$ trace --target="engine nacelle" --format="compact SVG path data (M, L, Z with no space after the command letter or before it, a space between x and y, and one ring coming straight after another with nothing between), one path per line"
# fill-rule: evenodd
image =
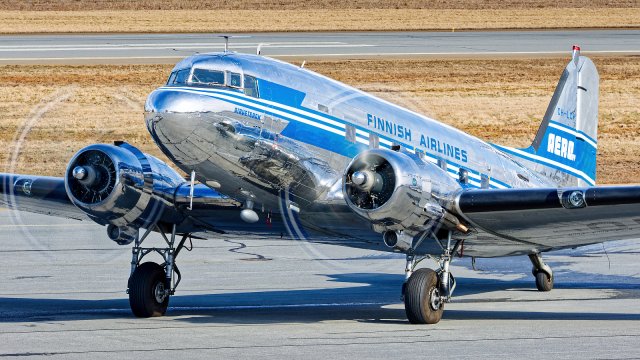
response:
M445 203L460 186L444 171L432 163L426 162L417 157L394 151L383 149L373 149L364 152L355 157L347 167L343 177L343 195L349 207L357 214L371 222L375 231L382 233L393 231L408 235L415 235L433 226L436 222L455 227L459 223L456 217L447 212L440 204ZM392 246L404 251L403 247Z
M108 235L119 244L127 244L134 240L140 227L149 227L163 217L176 215L173 199L173 191L185 182L181 175L158 159L141 151L127 143L117 143L116 145L94 144L81 149L69 162L65 176L65 186L67 194L73 203L97 223L109 226Z

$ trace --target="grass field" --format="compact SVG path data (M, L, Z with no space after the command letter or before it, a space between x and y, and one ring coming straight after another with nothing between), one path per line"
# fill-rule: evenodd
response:
M136 33L209 32L334 31L364 31L437 30L447 31L497 29L605 28L640 28L640 0L597 0L591 1L569 0L504 0L437 0L429 1L407 0L361 0L347 1L329 0L305 1L285 0L229 0L211 1L149 0L133 1L111 0L70 0L48 1L39 0L17 1L0 0L0 33L14 34L23 33L60 33L131 32Z
M159 65L138 65L122 66L0 66L0 146L6 150L0 166L0 171L54 175L61 176L70 157L80 148L91 143L125 140L153 154L160 155L146 130L143 119L143 106L146 95L164 82L171 66ZM419 112L430 116L494 143L524 147L530 144L561 72L566 63L567 58L539 59L415 60L307 61L307 67ZM601 75L598 174L598 183L640 183L640 57L593 57Z
M349 1L339 0L142 0L134 1L112 0L28 0L18 1L0 0L0 10L74 11L91 10L245 10L249 9L262 10L292 10L315 9L466 9L470 10L487 9L528 9L551 8L619 8L640 7L640 3L636 0L593 0L589 1L579 0L353 0Z
M122 11L116 10L94 11L0 11L0 33L10 34L33 33L165 33L200 32L223 33L253 32L330 31L406 31L437 30L448 31L502 29L610 28L640 28L640 8L622 8L548 9L505 9L483 10L429 9L341 9L319 10L175 10L148 10Z

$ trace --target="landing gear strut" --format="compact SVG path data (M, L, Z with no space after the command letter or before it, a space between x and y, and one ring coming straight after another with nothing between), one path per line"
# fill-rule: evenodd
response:
M449 232L447 238L447 244L444 249L444 253L438 260L440 267L437 271L426 268L422 268L414 271L415 266L426 257L417 258L410 249L407 255L406 276L406 280L403 286L403 298L405 306L405 310L408 320L413 324L434 324L439 322L442 317L445 303L451 301L451 296L456 287L455 280L449 270L452 255L456 252L461 242L456 243L455 247L451 248L451 232Z
M547 292L552 290L554 285L554 280L553 273L551 267L546 264L539 253L535 253L533 254L529 254L529 257L532 263L533 267L532 272L535 278L536 286L539 291Z
M169 238L158 225L152 225L142 236L136 240L132 250L131 273L128 284L128 290L130 306L134 315L138 317L152 317L164 315L167 309L170 296L174 294L176 288L181 280L181 273L175 262L177 256L184 247L185 241L189 238L189 234L184 234L177 247L175 246L176 234L176 228L174 224ZM161 234L167 245L167 248L144 248L140 246L143 242L154 229ZM142 259L147 255L154 252L158 254L165 260L162 265L152 262L141 263Z

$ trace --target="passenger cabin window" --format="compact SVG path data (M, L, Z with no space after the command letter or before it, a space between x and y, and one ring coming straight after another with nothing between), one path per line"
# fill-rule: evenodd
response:
M379 148L379 139L378 135L374 133L370 133L369 136L369 148L371 149L375 149Z
M345 136L347 140L348 141L352 143L356 143L356 131L355 127L350 125L346 125L345 130Z
M259 96L258 82L256 78L252 76L246 75L244 75L244 90L245 94L249 96L258 98Z
M489 176L485 174L481 174L481 188L484 189L488 189L490 186L490 178Z
M438 159L437 164L438 162L438 165L442 170L446 172L447 170L447 162L443 159Z
M463 184L468 184L469 182L469 178L468 171L462 168L459 168L459 182Z
M195 68L193 72L191 79L191 84L214 85L225 85L225 75L223 71L212 70L206 69L201 69Z

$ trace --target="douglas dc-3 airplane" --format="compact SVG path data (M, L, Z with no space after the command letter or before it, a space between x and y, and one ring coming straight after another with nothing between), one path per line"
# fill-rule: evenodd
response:
M156 158L125 142L88 145L71 158L63 178L1 174L2 204L15 209L77 219L90 219L106 227L109 238L122 245L132 244L132 271L127 285L131 309L138 317L163 316L182 276L175 262L187 239L225 233L286 234L293 238L359 248L403 252L406 256L406 280L401 290L410 323L437 323L456 286L450 271L450 262L455 256L488 257L527 255L531 260L538 290L551 291L554 280L552 269L542 261L541 252L640 236L640 186L595 186L599 79L595 65L576 48L561 77L532 145L521 149L490 144L458 130L298 66L261 56L226 51L191 56L176 64L165 85L150 93L144 107L147 128L158 146L187 177ZM152 231L163 235L166 248L144 248L142 243ZM438 261L439 269L415 268L427 256ZM159 253L164 264L142 261L148 253Z

